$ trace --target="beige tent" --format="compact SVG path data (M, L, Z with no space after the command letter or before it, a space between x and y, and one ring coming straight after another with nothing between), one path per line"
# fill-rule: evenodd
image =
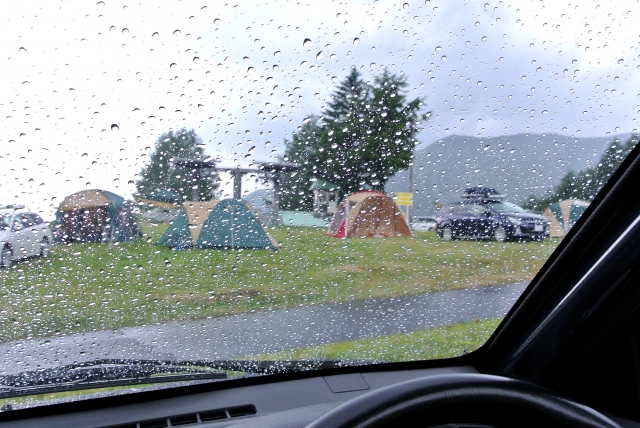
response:
M552 204L543 212L543 216L549 220L550 237L564 237L589 205L589 203L585 201L568 199Z
M327 235L334 237L378 237L411 236L411 232L405 216L392 198L381 192L373 191L360 191L349 196L339 206L329 227Z

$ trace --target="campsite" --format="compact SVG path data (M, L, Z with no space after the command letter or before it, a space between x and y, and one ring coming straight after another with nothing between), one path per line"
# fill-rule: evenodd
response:
M78 332L219 316L227 314L272 310L303 305L425 293L450 289L529 281L558 244L558 239L504 245L486 241L462 241L444 242L432 232L417 232L410 237L359 239L337 239L326 236L325 228L275 226L266 229L281 246L280 250L260 249L193 249L182 251L156 244L169 225L139 222L143 238L130 242L96 243L75 243L53 246L49 258L28 260L0 272L5 305L16 308L12 315L0 314L0 340L6 340L57 335L61 332ZM24 329L9 328L16 322L28 327ZM479 270L484 273L480 276L473 273Z

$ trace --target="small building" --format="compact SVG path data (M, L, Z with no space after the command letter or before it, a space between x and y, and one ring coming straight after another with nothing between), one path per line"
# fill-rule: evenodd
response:
M336 185L320 179L315 179L309 189L313 191L314 200L313 198L313 214L317 216L333 216L337 210L338 200L338 190Z

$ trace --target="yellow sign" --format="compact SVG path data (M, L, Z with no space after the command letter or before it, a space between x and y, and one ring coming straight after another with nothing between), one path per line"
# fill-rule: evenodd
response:
M396 192L396 196L395 198L398 205L405 206L412 206L413 204L413 194L409 192Z

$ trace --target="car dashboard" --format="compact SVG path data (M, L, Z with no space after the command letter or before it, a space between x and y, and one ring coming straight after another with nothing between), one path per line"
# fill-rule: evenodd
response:
M248 378L247 381L256 380L257 384L225 389L225 382L208 385L221 385L223 389L132 403L136 395L114 397L120 404L92 409L89 401L80 406L88 410L45 414L49 409L43 408L16 410L11 412L22 418L0 422L0 427L30 428L43 427L54 428L58 427L133 428L156 428L176 426L215 427L303 427L342 403L374 390L408 380L445 374L466 373L478 373L472 366L392 371L364 372L319 376L275 382L263 382L263 377Z

